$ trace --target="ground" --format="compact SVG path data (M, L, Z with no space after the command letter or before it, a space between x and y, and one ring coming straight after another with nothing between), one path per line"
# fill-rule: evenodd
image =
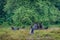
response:
M50 28L46 30L47 29L41 30L36 30L35 29L34 34L30 34L30 30L26 29L14 30L12 30L8 28L0 28L0 40L60 40L60 28Z

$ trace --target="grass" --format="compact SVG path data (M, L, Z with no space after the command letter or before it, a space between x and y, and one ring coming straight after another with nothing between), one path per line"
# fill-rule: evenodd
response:
M8 28L0 28L0 40L60 40L60 28L52 28L45 30L36 30L35 29L34 34L30 34L30 30L26 29L22 29L18 30L14 31L16 30L12 30Z

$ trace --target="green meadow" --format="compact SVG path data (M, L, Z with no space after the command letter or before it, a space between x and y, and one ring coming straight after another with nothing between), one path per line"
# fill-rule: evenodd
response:
M9 28L0 28L0 40L60 40L60 28L56 28L55 26L55 28L51 28L42 30L36 30L35 29L34 34L30 34L30 30L28 29L22 29L18 30L14 31L16 30L12 30Z

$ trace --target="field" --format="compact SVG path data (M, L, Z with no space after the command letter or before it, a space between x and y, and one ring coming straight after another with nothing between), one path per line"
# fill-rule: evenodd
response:
M35 29L34 34L30 34L30 30L26 29L14 30L9 29L11 28L0 28L0 40L60 40L60 28L50 28L46 30L36 30Z

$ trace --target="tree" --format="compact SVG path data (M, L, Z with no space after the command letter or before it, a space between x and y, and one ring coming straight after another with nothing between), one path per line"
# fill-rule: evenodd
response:
M5 16L6 16L4 11L3 11L5 3L5 0L0 0L0 24L2 24L5 20Z
M45 26L46 25L53 23L56 23L59 19L60 21L60 4L59 6L60 2L59 0L52 0L54 1L50 0L6 0L7 3L6 4L4 7L4 12L8 13L6 15L6 22L10 23L8 24L13 24L17 26L26 25L30 25L34 22L43 22Z

